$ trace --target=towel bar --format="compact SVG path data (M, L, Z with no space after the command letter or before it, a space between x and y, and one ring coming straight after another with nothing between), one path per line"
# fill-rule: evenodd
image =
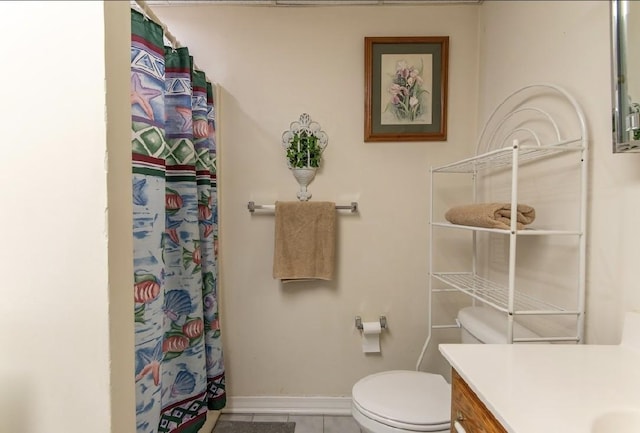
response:
M252 201L249 201L247 206L248 210L252 213L256 210L262 209L265 210L275 210L275 205L264 205L256 204ZM338 210L350 210L350 212L355 213L359 211L357 202L352 202L348 205L337 205L334 207Z

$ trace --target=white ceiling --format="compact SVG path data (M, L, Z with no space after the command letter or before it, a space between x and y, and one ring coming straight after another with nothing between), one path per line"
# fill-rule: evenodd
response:
M236 5L253 5L276 6L310 6L331 5L335 6L346 5L386 5L401 4L422 5L445 4L477 4L482 3L482 0L149 0L145 3L152 5L178 6L186 4L213 4Z

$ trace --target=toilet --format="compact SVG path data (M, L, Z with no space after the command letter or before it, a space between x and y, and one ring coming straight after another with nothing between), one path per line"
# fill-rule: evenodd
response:
M406 370L396 370L383 372L367 376L357 382L352 389L352 415L363 431L368 433L450 432L450 410L451 388L442 375Z
M352 387L352 415L365 433L406 433L425 432L444 433L450 431L450 421L451 387L441 375L418 371L402 370L395 370L372 374L361 379ZM468 344L492 344L507 343L506 326L506 315L491 308L471 306L461 309L458 313L457 321L461 329L461 342ZM514 323L514 334L520 337L538 337L535 333L519 324Z

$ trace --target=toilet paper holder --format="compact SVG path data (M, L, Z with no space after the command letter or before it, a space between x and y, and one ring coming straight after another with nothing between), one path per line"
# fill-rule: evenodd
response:
M360 316L356 316L355 319L355 324L356 328L362 331L363 327L362 320ZM379 319L381 328L386 330L387 324L387 320L385 316L380 316Z

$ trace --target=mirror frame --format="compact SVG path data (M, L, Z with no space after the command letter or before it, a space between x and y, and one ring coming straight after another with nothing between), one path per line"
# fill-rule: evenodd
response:
M640 152L640 141L633 138L634 130L639 132L635 135L640 135L640 113L632 112L628 91L627 72L627 23L625 17L627 13L629 0L610 0L612 56L611 62L612 70L612 105L613 127L613 153Z

